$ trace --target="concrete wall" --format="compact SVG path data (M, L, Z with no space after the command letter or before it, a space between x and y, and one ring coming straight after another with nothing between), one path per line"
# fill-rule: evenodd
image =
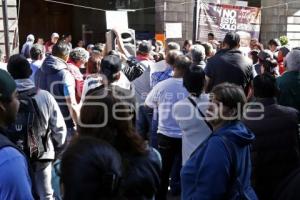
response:
M283 35L290 35L291 31L293 32L295 42L300 44L300 25L299 27L300 21L300 13L299 16L295 16L293 19L289 17L294 16L300 9L300 1L296 2L292 0L262 0L262 16L261 37L261 41L266 45L269 40L273 38L278 38ZM279 4L283 4L282 6L271 7ZM289 19L290 26L288 31L288 17ZM288 2L294 2L287 5L284 3Z
M195 1L188 1L192 3L180 4L187 1L180 0L155 0L156 6L156 17L155 19L156 25L155 27L156 33L165 33L165 23L171 23L173 22L182 23L182 36L184 36L180 39L169 39L166 41L175 41L181 43L179 44L183 44L184 40L187 39L193 39L193 26L194 11ZM236 0L209 0L206 2L211 3L234 4L236 3ZM167 7L166 12L164 12L164 2L167 2Z

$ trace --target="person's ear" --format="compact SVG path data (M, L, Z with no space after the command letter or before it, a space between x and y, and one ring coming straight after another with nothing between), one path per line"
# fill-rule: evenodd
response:
M229 109L227 113L228 117L230 117L234 118L238 117L238 115L237 117L238 113L237 109L230 109L230 111Z

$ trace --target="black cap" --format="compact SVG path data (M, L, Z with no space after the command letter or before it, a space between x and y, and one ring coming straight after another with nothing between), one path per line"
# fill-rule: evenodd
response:
M138 50L139 53L145 54L149 54L151 51L152 50L152 46L150 42L146 41L142 41L139 45Z
M101 62L101 73L105 75L109 81L113 81L114 79L114 74L118 73L121 69L122 68L122 64L121 60L118 56L114 55L109 55L105 57L104 57Z
M239 45L240 41L240 37L239 34L238 34L234 32L228 32L225 37L223 41L223 43L224 43L228 44L230 48L233 48Z
M16 89L16 84L14 80L9 74L9 73L1 69L0 70L0 100L6 100L10 98L13 93Z
M273 53L269 50L265 50L267 49L260 51L258 55L258 58L263 61L264 61L268 58L273 59L274 58Z

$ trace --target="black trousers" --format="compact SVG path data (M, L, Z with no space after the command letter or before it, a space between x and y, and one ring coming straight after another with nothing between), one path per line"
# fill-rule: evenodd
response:
M168 191L170 172L171 174L172 167L176 158L179 158L181 164L182 152L182 139L180 138L174 138L163 135L158 133L158 149L161 155L162 159L161 183L161 185L156 198L158 200L166 200ZM180 177L180 170L178 170L178 177Z

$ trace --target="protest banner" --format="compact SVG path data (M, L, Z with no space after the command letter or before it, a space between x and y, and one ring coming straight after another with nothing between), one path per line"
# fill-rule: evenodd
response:
M196 16L196 28L195 32L197 41L206 42L208 33L214 33L216 41L222 41L227 32L231 31L238 32L241 37L241 46L248 46L250 42L251 38L259 38L261 19L261 9L254 7L246 7L230 5L214 4L209 4L199 3L202 1L199 1Z

